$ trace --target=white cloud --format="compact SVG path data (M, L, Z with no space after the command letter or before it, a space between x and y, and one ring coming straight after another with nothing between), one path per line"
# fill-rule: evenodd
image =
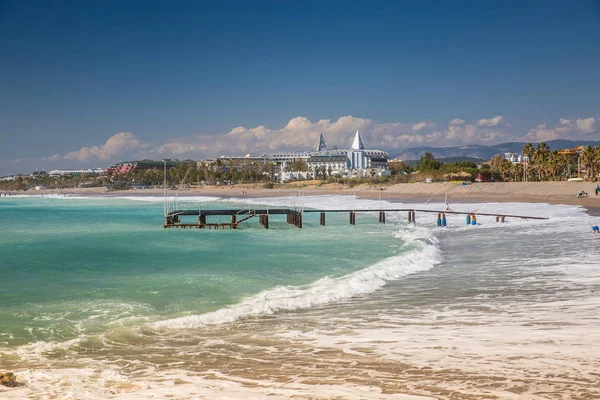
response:
M557 129L548 128L546 124L541 124L530 130L525 136L525 140L533 142L545 142L551 140L558 139Z
M537 142L561 138L589 138L594 131L597 118L561 119L553 126L541 124L523 134L516 135L508 130L510 125L503 123L502 116L468 122L459 118L451 120L446 129L437 129L432 121L410 122L376 123L369 119L350 116L344 116L336 120L324 119L314 122L305 117L299 116L289 120L282 128L274 129L261 125L251 128L238 126L225 133L204 135L191 138L181 138L154 144L145 143L131 133L121 132L111 137L102 145L82 148L64 155L53 155L43 159L49 161L70 160L79 164L86 162L101 160L112 162L125 158L150 158L159 159L164 157L187 158L197 159L225 155L244 155L250 153L257 155L285 150L311 150L315 148L322 132L329 148L349 148L355 131L359 130L367 147L392 151L413 146L425 145L437 147L470 144L488 144L511 141L523 140Z
M552 140L561 138L566 139L578 140L589 139L589 135L596 132L595 127L596 119L592 117L580 119L572 120L560 118L557 126L550 127L546 124L539 125L529 131L522 139L528 141L539 142Z
M584 119L578 119L576 120L576 124L578 128L581 132L587 133L591 133L595 131L595 119L592 117Z
M120 132L109 138L103 146L84 147L76 151L71 152L62 157L67 160L89 161L97 159L108 161L121 154L127 153L139 147L141 143L139 139L131 133L127 132Z
M503 120L503 116L495 116L495 117L488 119L480 119L477 121L477 125L482 126L487 126L489 127L496 126Z
M378 124L369 119L350 116L343 116L336 120L324 119L314 122L305 117L299 116L288 121L282 129L272 129L262 125L252 128L238 126L226 133L198 136L194 138L183 138L156 145L151 148L132 134L123 132L113 136L103 145L83 148L63 156L54 155L46 158L51 161L62 159L82 162L97 160L114 161L118 156L160 158L164 157L197 158L230 155L258 154L274 152L281 150L311 150L316 146L320 134L323 134L329 148L349 148L356 130L360 131L366 146L373 148L392 150L418 145L430 145L439 146L459 144L487 143L502 140L511 136L499 131L490 129L477 123L467 124L462 120L453 120L447 130L434 130L435 124L430 121L407 123L398 122ZM140 150L143 154L132 154Z
M254 128L248 128L241 126L234 128L226 134L203 135L191 140L178 140L164 144L154 149L154 153L179 155L199 153L211 155L256 153L257 154L288 149L311 149L315 147L322 132L330 149L334 146L347 147L351 144L354 131L359 130L367 142L372 136L369 129L372 125L372 121L368 119L346 116L342 117L335 121L324 119L314 123L307 118L299 116L291 119L283 129L269 129L262 125Z
M429 125L425 122L419 122L421 123L417 123L412 126L412 130L416 132L417 132L427 127Z

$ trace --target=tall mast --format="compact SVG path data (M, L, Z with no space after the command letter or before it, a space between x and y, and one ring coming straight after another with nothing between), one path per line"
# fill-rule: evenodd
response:
M166 192L166 159L163 159L164 165L164 176L163 185L164 197L163 202L164 210L164 214L165 218L167 215L167 211Z

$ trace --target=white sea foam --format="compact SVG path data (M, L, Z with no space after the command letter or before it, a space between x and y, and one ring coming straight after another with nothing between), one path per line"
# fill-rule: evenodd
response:
M600 337L597 330L600 305L597 288L600 272L593 262L600 258L600 235L592 236L588 225L600 219L588 216L581 207L541 204L489 204L482 211L552 217L543 221L510 219L503 224L496 224L493 217L478 217L478 226L466 226L463 216L448 216L448 228L436 229L434 216L418 215L417 226L402 227L396 234L405 243L401 254L349 275L335 279L325 278L303 287L281 287L252 296L237 305L207 314L158 322L159 327L188 328L305 307L311 309L277 326L265 318L268 331L255 333L259 340L280 337L314 349L338 349L352 356L338 364L344 366L361 357L388 362L397 361L423 370L416 375L404 370L402 382L414 381L417 393L426 391L425 387L455 390L457 395L507 398L594 397L600 351ZM402 398L397 395L378 392L378 388L344 383L337 385L305 385L304 379L287 376L285 382L228 375L220 368L208 370L209 380L194 371L165 368L141 378L97 373L108 369L95 360L93 369L34 371L30 377L24 372L26 386L0 392L0 397L17 398L39 397L74 398L142 398L171 396L177 398L217 397L228 398L287 398L306 395L327 397ZM356 200L347 195L304 199L306 207L332 208L353 206L378 210L378 201ZM430 269L441 256L434 233L449 262L425 274L422 297L412 303L411 282L403 286L401 281L391 284L391 280ZM478 279L452 282L452 269L461 265L480 273ZM385 379L387 373L367 368L358 372L348 371L348 380L371 374L374 380ZM250 200L260 204L290 205L290 198ZM349 304L339 300L373 292L382 294ZM483 204L452 204L455 211L473 211ZM388 213L388 222L405 223L406 214ZM312 320L335 318L336 323L311 326ZM224 347L234 341L226 330L216 330L222 334ZM252 353L252 364L267 360L270 356ZM427 371L440 372L443 377L421 378ZM440 296L453 282L461 289ZM199 347L190 349L196 354L210 345L199 341ZM185 351L177 347L173 352L182 360L186 357ZM39 342L39 352L51 351L52 347ZM381 202L383 208L411 206ZM405 297L398 297L398 287L409 291ZM417 207L437 209L439 204L428 204ZM340 302L328 307L314 307L328 302ZM288 350L283 344L275 352L281 354ZM311 377L310 370L302 370L302 377ZM290 346L290 354L297 352L297 347ZM295 367L292 356L286 362ZM487 255L476 260L478 253ZM117 372L121 367L111 366Z
M422 241L423 245L382 261L367 268L339 278L323 278L309 285L297 287L290 286L274 288L247 298L238 304L209 313L166 320L155 323L156 327L185 328L193 328L208 324L231 322L241 318L272 314L278 311L290 311L309 308L373 292L381 288L389 281L396 280L407 275L428 270L441 260L441 256L437 246L438 240L433 234L433 230L423 226L424 223L417 226L412 225L399 231L396 235L409 245ZM348 208L373 210L397 208L414 208L436 210L440 208L440 204L396 203L363 199L358 199L353 196L306 196L293 198L283 197L248 199L239 199L239 202L277 206L290 206L293 202L308 207L323 209ZM458 204L453 207L456 211L514 214L545 217L553 214L552 226L555 227L558 219L573 221L574 215L584 215L582 207L513 203L493 203L491 204ZM504 224L492 224L494 217L480 218L483 223L475 227L464 225L464 216L449 216L449 230L482 229L488 227L499 229L513 229L536 224L548 225L548 221L511 219ZM388 221L400 221L404 216L390 213ZM425 215L420 220L429 221Z
M114 371L89 368L63 368L65 369L25 370L17 372L17 379L23 386L15 388L5 388L0 385L0 397L4 399L19 400L32 398L70 400L75 399L98 400L112 398L131 400L154 398L196 399L201 398L238 399L244 398L282 400L295 397L344 398L411 400L425 400L434 398L424 396L381 393L380 388L348 383L343 385L323 383L316 385L297 382L284 384L271 380L260 380L228 376L217 370L206 371L214 378L207 378L197 373L171 368L167 370L147 371L148 376L132 378Z
M112 196L110 197L102 197L109 199L120 199L134 201L156 203L162 203L165 199L161 196ZM203 196L183 196L178 198L178 203L198 203L219 201L221 198L219 197ZM169 200L172 204L173 200L173 196L169 196Z
M387 258L369 267L338 278L325 277L309 285L297 286L286 286L270 289L249 297L238 304L205 314L189 316L156 322L153 326L175 328L192 328L204 325L230 322L246 317L268 315L280 311L290 311L309 308L374 292L382 287L389 281L396 280L408 275L428 270L441 261L441 255L437 247L438 240L433 236L430 229L419 227L409 227L400 230L394 235L402 240L403 250L401 254ZM319 197L311 198L311 207L321 207L326 204L314 204L323 200ZM363 201L362 207L374 207L373 201ZM340 201L349 200L336 197L335 205L341 208ZM279 205L285 199L275 199L271 204ZM331 202L325 203L331 208Z
M419 249L414 249L401 255L388 258L367 268L339 278L322 278L312 284L304 286L295 286L277 287L247 298L238 304L209 313L166 320L155 323L155 327L184 328L193 328L208 324L215 324L229 322L246 317L272 314L278 311L290 311L308 308L374 292L384 286L387 281L398 279L405 276L430 269L440 261L440 255L436 247L431 244Z

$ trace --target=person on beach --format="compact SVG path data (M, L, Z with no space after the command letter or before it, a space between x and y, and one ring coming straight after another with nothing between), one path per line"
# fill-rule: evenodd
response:
M590 227L592 228L592 232L595 236L596 233L599 233L600 235L600 229L598 225L595 225L591 224Z

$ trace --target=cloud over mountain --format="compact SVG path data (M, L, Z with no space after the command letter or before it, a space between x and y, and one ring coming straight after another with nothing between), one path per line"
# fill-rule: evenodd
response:
M228 155L262 154L284 150L313 150L322 132L329 148L337 147L346 148L350 146L355 131L359 130L367 147L387 150L391 152L416 146L432 146L436 147L472 144L489 144L511 141L546 141L559 138L578 139L594 139L597 118L592 117L567 119L561 118L555 125L541 124L522 134L511 133L511 125L506 123L504 117L499 115L491 118L484 118L468 121L457 118L450 120L444 128L431 121L378 123L370 119L347 115L336 120L324 119L313 122L308 117L299 116L291 119L281 128L275 129L260 125L252 128L238 126L225 133L207 134L184 138L170 140L164 143L144 142L132 133L126 132L116 133L103 144L72 151L63 156L54 155L44 159L49 161L72 160L84 163L99 160L109 162L127 158L142 158L146 157L158 159L165 157L188 158L201 158Z
M539 125L527 132L524 139L528 141L539 142L552 140L560 138L567 139L588 139L595 133L597 133L595 126L596 119L592 117L588 118L574 120L560 118L559 123L549 127L546 123Z

